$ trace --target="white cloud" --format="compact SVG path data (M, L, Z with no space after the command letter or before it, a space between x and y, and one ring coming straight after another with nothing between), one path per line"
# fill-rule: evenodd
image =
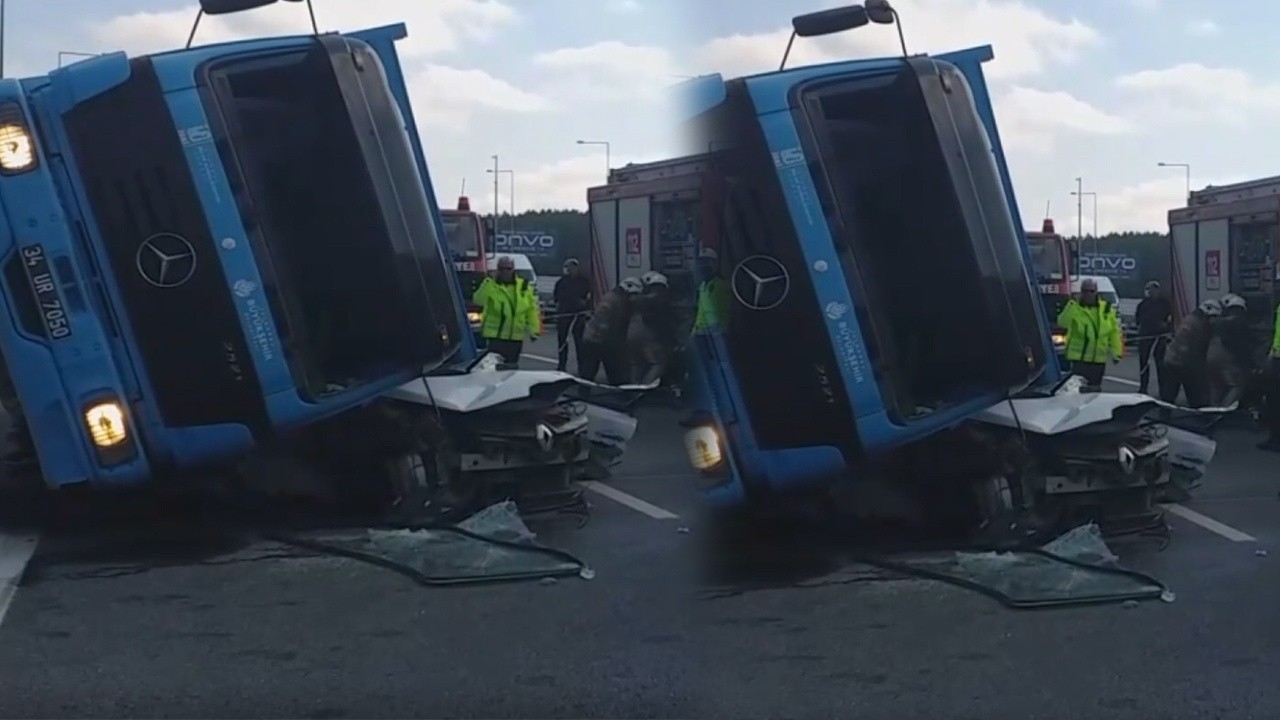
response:
M561 48L535 55L533 63L556 74L555 86L560 90L571 92L576 102L627 99L638 99L649 103L666 96L665 89L678 82L682 74L677 63L669 51L661 47L630 45L622 42L609 40L582 47ZM645 112L658 112L654 108Z
M1145 70L1119 77L1116 82L1119 87L1128 91L1134 104L1133 115L1170 122L1211 124L1238 129L1258 120L1272 121L1280 115L1280 85L1261 82L1242 70L1230 68L1214 68L1195 63L1184 63L1167 69Z
M1042 73L1050 64L1071 63L1086 49L1101 43L1099 32L1077 20L1057 18L1021 0L899 0L895 3L902 19L908 49L913 52L941 52L990 43L995 49L996 59L985 68L992 79L1018 78ZM734 76L776 69L790 34L789 27L765 33L722 37L708 42L699 54L699 70ZM797 39L788 64L797 65L900 53L897 34L892 27L873 25L836 36Z
M526 114L546 112L552 107L548 100L536 94L520 89L479 69L462 69L441 65L428 64L407 78L407 85L414 109L414 114L419 124L461 134L467 130L474 115L479 112Z
M1131 133L1136 130L1135 124L1124 118L1109 114L1063 91L1047 91L1014 85L995 99L995 107L1001 138L1009 152L1030 152L1045 155L1053 150L1058 136L1064 133L1109 136Z
M343 2L317 3L316 17L321 30L354 30L402 22L407 24L410 36L400 43L400 52L409 57L452 51L468 40L481 41L489 39L518 20L518 14L509 4L495 0L434 0L410 3L403 0L347 0ZM177 10L135 13L114 18L92 29L91 37L99 49L123 50L135 54L166 50L186 40L198 8L193 4ZM306 8L300 3L276 3L259 9L228 15L204 17L201 21L195 42L202 44L254 37L302 34L310 31Z
M1216 35L1222 33L1222 28L1214 21L1205 17L1204 19L1189 21L1185 27L1185 31L1190 35L1202 37Z

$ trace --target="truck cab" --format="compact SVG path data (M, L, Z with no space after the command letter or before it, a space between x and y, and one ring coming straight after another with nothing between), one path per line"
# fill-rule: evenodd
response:
M493 245L494 230L491 222L471 210L469 197L460 196L455 210L445 209L441 211L446 244L459 280L468 323L473 333L478 332L481 320L480 308L471 303L471 296L485 276L487 265ZM477 343L481 339L476 335Z
M1074 264L1072 247L1065 238L1056 233L1052 218L1045 218L1040 232L1027 231L1025 235L1032 266L1048 320L1051 324L1051 337L1055 351L1061 363L1065 363L1066 334L1064 329L1056 326L1056 318L1072 294L1073 275L1070 271Z
M423 373L475 357L455 276L442 247L443 230L395 49L407 28L398 25L347 34L322 34L231 42L131 58L120 52L94 57L33 78L0 80L0 263L3 267L1 349L31 433L45 483L54 488L72 484L124 485L239 456L283 432L359 406Z
M714 148L715 173L724 187L719 243L720 272L733 290L722 326L700 344L712 419L685 434L692 464L702 472L704 496L714 504L771 503L768 499L858 479L879 455L962 423L976 413L1028 388L1055 383L1059 374L981 65L994 57L990 46L937 55L855 60L778 71L730 80L710 75L684 84L697 147Z

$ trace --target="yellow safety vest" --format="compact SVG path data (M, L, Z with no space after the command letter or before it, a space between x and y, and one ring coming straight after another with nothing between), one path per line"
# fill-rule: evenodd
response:
M1271 345L1271 352L1275 357L1280 357L1280 305L1277 305L1273 335L1273 339Z
M524 341L528 332L535 336L541 335L541 320L536 295L527 281L517 276L512 284L499 283L491 277L486 277L473 294L472 301L481 308L482 316L480 334L487 339Z
M1057 319L1058 325L1065 329L1067 334L1066 359L1073 362L1104 363L1113 358L1122 358L1124 353L1123 335L1116 311L1104 300L1099 297L1097 306L1091 307L1084 306L1074 299L1070 300L1059 314Z
M694 328L695 332L704 332L711 329L721 329L727 319L729 298L729 289L727 281L723 278L715 277L701 283L698 289L697 307Z

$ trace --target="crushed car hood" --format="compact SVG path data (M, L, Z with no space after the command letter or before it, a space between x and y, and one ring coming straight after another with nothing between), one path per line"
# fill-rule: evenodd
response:
M1055 395L1048 397L1019 398L999 403L977 413L973 419L1008 428L1018 428L1041 435L1054 435L1068 432L1084 427L1113 420L1117 410L1145 405L1168 408L1184 412L1199 412L1205 414L1221 414L1233 411L1236 407L1190 409L1163 402L1145 394L1135 393L1080 393L1077 384L1066 385Z
M578 380L567 373L552 371L503 370L477 370L464 375L429 377L411 381L386 393L386 397L420 404L433 405L441 409L461 413L468 413L531 397L535 388L555 384L572 385Z

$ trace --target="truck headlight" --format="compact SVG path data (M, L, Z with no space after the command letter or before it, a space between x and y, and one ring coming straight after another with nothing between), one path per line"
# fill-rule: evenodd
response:
M35 145L20 106L11 101L0 105L0 172L9 175L26 172L36 167L36 158Z
M125 442L128 438L128 432L123 409L117 402L110 401L94 404L84 411L84 418L87 430L96 448L112 448Z
M701 471L714 469L724 462L724 450L720 435L715 427L703 425L689 430L685 434L685 444L690 462L694 469Z

